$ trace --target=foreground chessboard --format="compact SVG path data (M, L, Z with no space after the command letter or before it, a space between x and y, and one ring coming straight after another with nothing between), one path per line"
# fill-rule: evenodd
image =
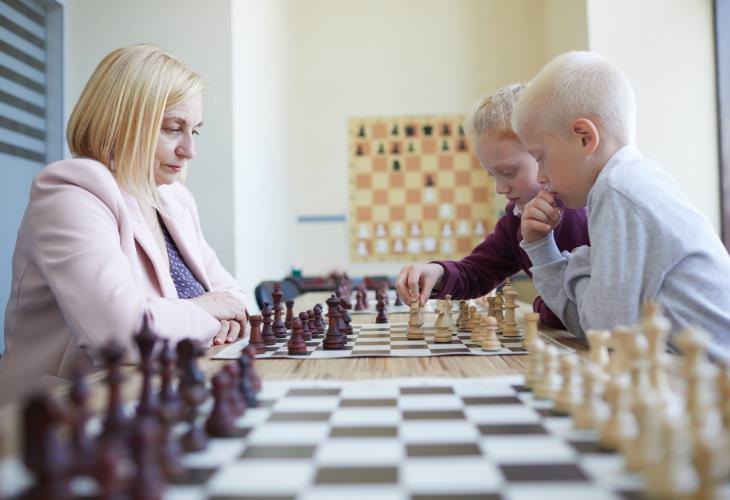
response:
M550 401L536 401L521 387L521 376L478 379L398 379L345 382L331 381L267 381L259 397L261 406L250 409L237 423L238 432L235 438L211 439L207 450L182 457L187 471L180 483L168 486L165 499L392 499L435 500L439 499L580 500L640 498L643 478L624 472L622 456L599 449L594 431L575 431L570 418L553 414ZM0 462L0 497L12 497L28 485L28 478L17 458ZM78 479L72 486L78 495L93 495L93 485Z
M370 323L358 325L352 323L353 335L349 337L344 350L324 350L322 344L324 338L314 339L307 342L307 353L302 355L288 355L287 339L282 339L275 344L267 346L267 352L257 355L257 358L284 358L299 359L304 358L323 359L359 357L417 357L451 355L476 355L481 356L527 354L522 341L499 336L503 349L496 351L484 351L478 343L472 341L470 332L459 332L450 343L437 343L433 341L435 327L424 327L425 340L408 340L406 335L407 322L379 324ZM248 345L248 338L246 337L226 347L211 357L215 359L236 359L243 348ZM555 345L562 350L570 350L548 336L542 335L543 339Z

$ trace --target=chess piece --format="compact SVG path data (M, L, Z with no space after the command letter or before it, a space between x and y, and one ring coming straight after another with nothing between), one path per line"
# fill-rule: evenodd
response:
M601 374L607 369L609 361L608 348L608 344L610 337L610 332L607 330L602 330L590 329L586 331L586 335L590 351L590 361L596 366Z
M560 369L562 380L562 385L556 396L554 408L557 412L569 415L573 408L580 403L580 394L578 390L577 374L578 362L577 358L575 354L566 354L560 357Z
M323 316L323 308L321 304L316 304L313 310L314 310L316 329L319 337L325 335L328 326L325 322Z
M386 303L382 295L378 297L376 306L377 314L375 321L375 323L379 324L383 324L388 323L388 318L386 314Z
M516 311L519 307L517 300L518 294L511 284L510 280L506 278L503 290L505 317L503 321L503 325L501 329L503 336L511 338L521 338L522 334L518 326L516 318Z
M311 309L307 311L307 330L309 331L310 337L309 339L305 338L305 340L309 340L312 338L317 338L321 336L317 330L315 312Z
M356 293L356 298L355 311L362 311L367 309L367 302L366 291L360 288L358 288L355 293Z
M600 432L600 443L604 448L611 449L619 449L628 440L634 439L637 433L636 424L633 414L629 410L627 384L626 378L614 377L608 381L605 391L605 397L610 406L610 413L608 418L601 427Z
M211 381L214 400L213 407L205 423L205 429L208 435L212 437L229 437L234 434L235 423L229 402L229 397L227 393L229 387L232 383L227 373L222 371L213 376Z
M35 479L34 484L26 494L24 498L50 500L63 500L71 498L69 483L69 450L59 435L60 428L64 419L64 415L61 409L51 397L45 394L40 394L30 398L23 408L23 460L28 470L32 472Z
M394 305L397 306L403 306L404 304L399 294L396 293L396 297Z
M351 306L347 301L341 298L340 300L340 304L342 308L340 312L342 322L340 326L340 331L345 337L353 335L353 330L350 325L351 321L351 317L347 311L348 308L351 308ZM346 307L348 304L350 307Z
M660 425L657 425L657 420L661 421L664 417L661 408L661 402L654 390L650 389L634 397L632 408L637 426L637 434L635 438L626 440L622 445L621 451L624 456L626 467L629 471L642 472L660 459L662 450L660 440Z
M610 340L610 344L613 350L609 360L608 371L610 377L615 378L619 377L624 378L628 373L630 365L631 355L631 351L633 340L637 333L633 328L625 326L617 326L612 331Z
M338 311L338 300L333 294L326 302L328 306L327 317L328 315L329 325L322 345L325 350L336 350L345 348L346 340L340 333L338 327L339 314Z
M464 300L459 300L459 313L457 319L457 325L460 331L471 331L468 329L469 311L469 306L468 302Z
M447 294L444 298L446 304L445 309L447 316L446 318L448 323L451 334L453 336L458 334L458 327L453 319L453 304L451 295Z
M469 307L469 314L467 330L471 332L477 331L480 327L481 319L481 314L479 314L476 306L473 305Z
M236 361L239 368L239 378L237 382L237 389L248 407L253 408L258 406L257 394L261 389L261 381L255 371L254 366L255 359L250 352L244 349Z
M160 464L157 446L159 441L159 430L156 419L144 417L135 424L133 440L133 457L136 464L135 473L132 477L130 490L131 498L150 500L162 500L165 488L165 484Z
M178 393L173 384L177 371L177 360L169 338L164 338L161 351L159 355L159 362L161 374L161 384L158 399L158 415L160 422L160 459L163 470L168 479L179 478L183 471L183 467L179 460L181 453L180 447L176 437L172 434L172 428L178 419L183 416L182 409L182 402Z
M223 366L222 370L228 377L228 383L226 387L226 393L228 397L228 403L231 414L235 417L240 417L244 415L247 409L247 405L243 394L238 390L241 377L241 371L238 363L230 363Z
M582 369L582 400L579 405L573 408L572 414L575 427L579 429L598 429L606 419L607 415L607 408L602 397L604 385L604 375L599 366L591 363L584 363ZM535 345L543 341L539 338Z
M207 438L198 422L199 407L207 397L207 391L205 385L205 378L197 363L197 359L205 353L205 349L196 341L189 339L184 339L177 344L178 363L181 373L179 389L185 405L185 418L188 430L182 437L181 442L184 449L189 452L202 451L207 445Z
M640 326L644 333L649 345L650 373L650 379L653 388L664 402L668 403L672 396L666 376L666 368L668 364L668 358L666 353L667 347L667 338L671 325L669 321L662 313L661 307L655 302L648 302L644 304Z
M424 340L425 338L423 328L424 323L420 303L417 301L410 303L409 317L407 333L407 340Z
M249 343L255 350L256 354L261 354L266 352L266 344L262 335L261 324L263 319L261 315L249 315L250 331Z
M304 311L299 314L302 327L302 338L305 342L309 341L313 338L309 329L309 316L308 312ZM293 333L293 328L292 331Z
M558 352L555 346L550 345L546 345L542 355L543 372L543 376L533 387L533 394L535 399L553 400L555 392L559 383L558 366Z
M273 332L272 323L272 311L269 304L265 301L261 313L263 317L263 321L262 338L266 346L267 345L273 345L277 343L277 339Z
M684 422L678 418L664 418L660 427L660 441L663 445L664 449L660 459L646 469L646 488L645 492L649 498L690 498L691 494L697 490L698 480L695 470L691 463L691 456L688 438Z
M274 317L272 328L272 332L277 339L282 339L287 337L287 330L282 318L283 312L282 302L283 296L280 283L275 283L273 292L272 293Z
M525 345L529 353L530 345L538 336L540 334L538 333L539 313L534 312L524 313L523 319L525 326Z
M121 363L123 359L125 350L116 340L112 340L102 348L101 354L104 359L107 370L107 375L106 380L108 388L108 400L106 414L103 423L103 429L102 434L106 437L114 436L124 440L128 435L129 427L129 421L124 411L121 396L121 385L124 379L121 370Z
M293 308L294 304L294 301L290 299L290 300L285 301L286 308L285 327L288 330L292 329L291 328L291 322L294 316Z
M93 466L94 444L86 430L90 415L88 404L89 390L84 378L84 374L79 363L72 368L71 381L69 393L71 425L71 451L74 474L90 474Z
M446 302L440 301L438 304L438 312L435 325L436 329L434 337L434 342L439 343L450 343L452 340L452 334L449 320L450 314L447 310L448 306Z
M138 349L140 356L139 369L142 374L142 385L136 413L137 418L144 417L152 417L157 415L158 405L157 394L153 391L152 382L152 378L156 370L155 366L154 351L158 338L149 328L148 316L145 314L140 332L133 337Z
M482 321L482 329L481 346L484 351L493 352L502 350L502 346L497 335L497 322L495 318L488 316L483 316Z
M303 334L303 325L304 317L306 317L306 313L300 313L300 317L292 319L292 333L288 342L288 354L293 355L303 355L307 354L307 348Z
M532 341L527 360L527 373L525 379L525 386L534 389L535 387L543 377L544 367L543 363L544 357L545 343L539 336Z

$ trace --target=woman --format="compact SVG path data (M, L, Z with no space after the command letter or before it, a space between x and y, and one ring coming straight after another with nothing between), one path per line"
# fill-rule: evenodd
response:
M179 182L195 152L195 138L202 124L202 78L165 51L153 46L139 45L116 50L103 59L89 80L68 122L67 139L74 158L53 163L42 170L33 182L29 203L20 227L13 260L13 281L5 319L6 353L0 361L0 403L16 398L31 389L67 379L73 363L91 364L91 354L111 339L119 340L131 350L133 336L140 331L144 316L155 333L175 341L186 337L217 343L235 340L244 329L246 317L244 296L233 277L225 271L203 236L192 194Z

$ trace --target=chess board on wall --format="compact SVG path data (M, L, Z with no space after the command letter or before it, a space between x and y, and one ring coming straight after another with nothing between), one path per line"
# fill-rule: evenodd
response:
M473 155L462 126L463 115L445 116L375 117L348 119L349 160L349 246L351 262L416 261L438 259L458 259L468 254L493 228L497 217L493 181L483 170Z

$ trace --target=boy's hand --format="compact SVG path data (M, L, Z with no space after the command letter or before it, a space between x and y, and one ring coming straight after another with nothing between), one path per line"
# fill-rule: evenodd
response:
M424 307L434 287L438 282L445 271L441 265L432 263L427 264L419 264L408 266L402 269L399 274L395 284L398 293L404 301L408 304L418 301Z
M554 195L546 191L540 191L534 198L524 205L521 220L521 230L524 242L531 243L545 237L560 221L562 210L557 207Z

